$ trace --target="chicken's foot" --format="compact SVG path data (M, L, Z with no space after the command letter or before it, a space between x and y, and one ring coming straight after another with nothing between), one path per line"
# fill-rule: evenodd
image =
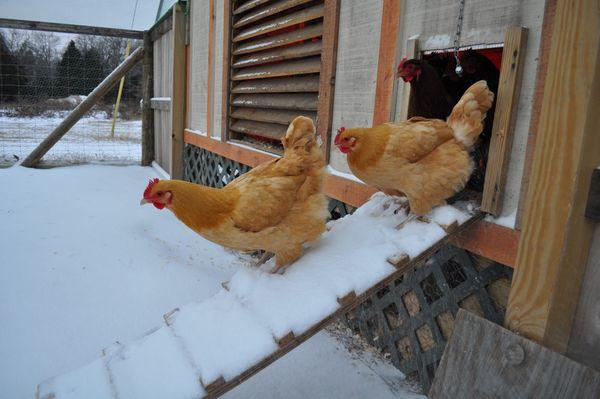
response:
M274 253L269 252L265 251L259 260L255 263L255 267L258 267L264 264L270 259L274 256Z
M409 214L407 218L395 227L396 230L399 230L403 228L406 224L415 220L417 220L425 223L429 223L432 221L425 216L413 214Z

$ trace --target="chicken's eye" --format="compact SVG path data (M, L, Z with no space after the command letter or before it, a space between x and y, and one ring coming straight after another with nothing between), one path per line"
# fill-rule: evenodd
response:
M163 194L163 192L162 191L158 191L157 194L158 196L162 196Z

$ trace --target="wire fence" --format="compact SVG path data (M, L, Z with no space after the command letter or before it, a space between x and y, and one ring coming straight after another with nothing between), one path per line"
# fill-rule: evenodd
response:
M0 29L0 166L10 166L25 158L125 57L129 39L83 35L69 35L44 32ZM113 89L95 106L76 123L71 129L44 157L43 162L55 164L94 162L121 163L138 163L141 157L141 129L142 67L139 63L125 78L118 113L113 127L118 86ZM140 40L130 40L131 51L141 44Z

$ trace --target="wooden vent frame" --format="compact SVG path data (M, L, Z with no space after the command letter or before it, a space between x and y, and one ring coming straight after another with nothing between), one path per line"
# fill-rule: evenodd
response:
M325 154L329 153L329 139L330 135L339 11L339 0L234 0L225 2L223 86L223 141L234 141L274 153L281 153L279 140L285 133L289 122L298 115L304 115L313 119L323 140Z

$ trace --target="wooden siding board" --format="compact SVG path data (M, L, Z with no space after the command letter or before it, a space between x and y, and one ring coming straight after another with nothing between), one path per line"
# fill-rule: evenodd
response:
M209 46L209 14L210 10L208 1L192 1L190 11L191 15L190 22L190 34L191 38L190 47L190 53L191 57L190 66L192 73L190 77L190 128L206 133L208 125L207 120L208 97L209 83L207 70Z

